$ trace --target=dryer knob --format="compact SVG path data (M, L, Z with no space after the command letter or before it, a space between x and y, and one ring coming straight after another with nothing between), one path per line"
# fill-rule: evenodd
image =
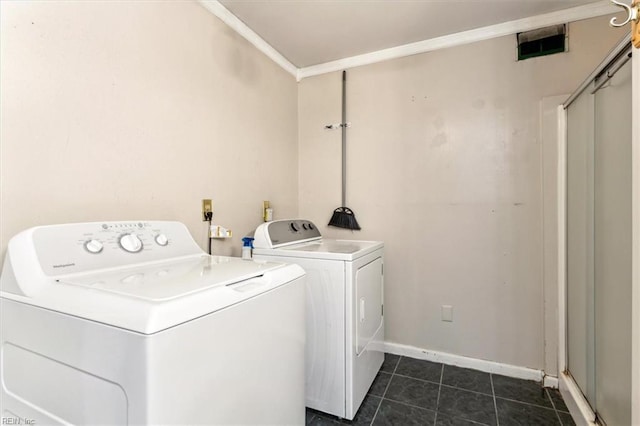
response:
M87 251L94 254L100 253L103 249L103 245L100 241L93 239L86 241L84 245Z
M141 251L143 247L143 244L139 237L134 234L125 234L121 236L119 242L121 247L126 251L131 253L135 253Z

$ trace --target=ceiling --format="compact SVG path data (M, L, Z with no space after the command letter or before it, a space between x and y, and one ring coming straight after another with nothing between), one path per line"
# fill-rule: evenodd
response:
M453 34L461 32L555 12L602 1L586 0L268 0L218 0L222 5L297 68L303 68Z

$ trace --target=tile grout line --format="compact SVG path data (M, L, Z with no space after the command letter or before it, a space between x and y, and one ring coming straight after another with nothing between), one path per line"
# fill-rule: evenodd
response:
M555 402L551 396L548 390L549 389L544 388L545 393L551 402L555 412L557 418L561 426L563 423L562 419L561 419L555 404Z
M384 398L385 400L393 402L402 405L422 410L427 411L436 411L422 406L416 405L403 401L397 400L390 398Z
M487 393L483 392L479 392L479 391L466 388L458 387L459 386L448 385L443 383L441 386L446 387L451 389L460 390L480 395L489 396L493 396L493 392Z
M552 404L553 409L556 411L557 411L557 409L555 405L555 403L551 397L547 389L545 388L543 388L546 395L548 397Z
M488 396L493 396L493 391L488 393L461 387L445 384L441 382L437 382L429 380L422 379L417 377L400 374L392 374L404 378L410 379L426 383L434 384L452 389L460 390L476 394ZM537 404L526 403L529 405L534 405L538 406ZM392 375L386 372L381 373ZM523 402L516 400L512 400L518 402ZM548 407L540 406L539 407L549 408ZM508 399L506 398L501 398L502 399Z
M493 380L493 374L490 373L490 378L492 393L493 400L494 404L494 408L496 419L496 426L498 426L500 425L499 420L496 398Z
M444 364L443 362L441 369L440 379L439 381L438 394L436 402L436 406L434 420L434 425L437 420L439 404L439 402L442 386L444 371Z
M391 374L391 378L389 380L383 392L375 412L373 416L371 421L370 426L372 426L379 411L380 407L392 380L401 358L401 356L399 356L398 360Z
M432 380L428 380L417 377L405 375L403 374L397 374L397 373L393 375L396 375L400 377L407 378L408 378L416 380L423 382L435 384L440 386L441 382L436 382ZM455 386L446 385L445 386L449 387L453 387Z
M380 408L383 398L381 397L377 407L376 406L376 410L373 415L370 423L370 426L372 426L374 422Z
M509 398L503 397L497 397L496 395L496 399L499 399L507 401L513 402L530 406L538 408L541 408L549 410L558 411L558 410L551 407L546 406L528 402L516 399Z
M426 408L422 406L411 404L404 401L401 401L389 398L383 398L385 399L392 402L421 410L428 411L435 411L428 408ZM488 426L487 424L483 423L473 420L461 417L454 416L450 416L453 417L458 418L471 423L484 426Z
M398 361L397 360L396 365L393 370L391 374L393 375L396 374L396 370L397 370L399 364L402 357L403 356L399 356Z

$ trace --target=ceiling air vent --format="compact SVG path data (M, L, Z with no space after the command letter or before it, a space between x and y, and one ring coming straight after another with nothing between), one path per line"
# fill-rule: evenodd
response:
M517 34L518 52L518 60L522 60L534 57L549 55L566 51L566 24L562 24L520 33Z

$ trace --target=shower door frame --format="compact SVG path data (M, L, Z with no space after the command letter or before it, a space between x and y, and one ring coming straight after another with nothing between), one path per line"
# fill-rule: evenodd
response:
M566 183L567 161L567 111L562 104L558 109L558 184L557 188L558 200L558 316L559 320L558 341L558 355L559 387L565 401L577 424L590 425L595 423L595 414L571 376L567 372L567 298L567 255L566 226L567 198ZM632 213L632 282L631 357L632 361L631 370L631 416L632 424L640 424L640 48L632 48L632 118L632 166ZM580 88L588 87L594 74ZM614 51L619 51L623 46L622 42Z

